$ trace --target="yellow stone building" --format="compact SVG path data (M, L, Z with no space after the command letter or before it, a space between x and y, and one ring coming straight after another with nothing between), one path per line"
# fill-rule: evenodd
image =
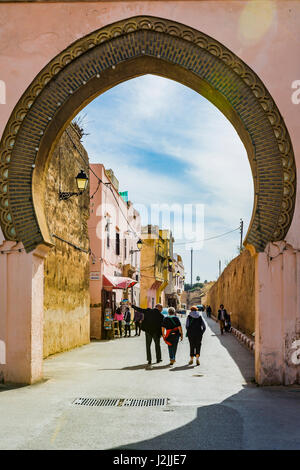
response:
M149 225L142 227L142 238L143 244L141 252L140 285L140 306L143 308L153 308L157 302L164 304L164 290L168 284L169 274L168 262L171 255L170 252L170 244L172 235L169 230L161 230L158 226Z

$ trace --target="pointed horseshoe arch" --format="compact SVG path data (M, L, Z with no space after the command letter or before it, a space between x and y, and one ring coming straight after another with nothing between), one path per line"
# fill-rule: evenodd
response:
M7 124L0 145L0 223L5 238L22 242L28 253L40 244L50 245L54 243L48 229L44 208L45 177L52 151L65 128L78 111L97 96L112 87L126 80L149 73L158 75L175 80L199 92L219 108L235 127L246 148L253 176L255 194L252 218L244 243L255 248L257 252L263 251L268 242L284 239L292 221L296 192L296 171L293 151L289 135L279 110L259 77L239 58L216 40L196 30L176 22L149 16L137 16L102 28L78 40L54 58L36 77L17 104Z

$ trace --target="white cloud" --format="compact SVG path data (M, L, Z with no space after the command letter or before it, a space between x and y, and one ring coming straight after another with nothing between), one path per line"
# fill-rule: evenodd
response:
M146 75L137 80L133 80L129 105L127 108L126 113L131 115L136 119L141 119L143 122L150 119L156 119L158 114L161 116L168 113L168 103L172 102L173 99L176 99L176 86L172 86L171 82L165 79L159 77L155 77L155 82L153 79L154 77L150 75Z
M101 96L81 112L86 114L87 129L90 135L86 137L84 143L89 153L91 162L101 162L108 168L112 168L120 182L121 190L128 190L130 199L134 202L142 204L152 202L169 204L184 202L201 203L205 204L205 238L225 232L238 226L240 218L244 217L246 230L251 217L253 201L253 185L250 168L245 149L236 132L223 114L201 96L176 82L153 76L143 76L120 85ZM239 243L239 234L236 232L223 238L205 242L203 249L195 254L198 264L197 268L202 279L208 279L216 277L218 270L218 260L228 259L237 254L236 248ZM177 252L182 255L188 269L190 262L189 254L184 251L185 245L178 245ZM187 220L187 224L192 225L192 220ZM178 173L172 170L178 166Z

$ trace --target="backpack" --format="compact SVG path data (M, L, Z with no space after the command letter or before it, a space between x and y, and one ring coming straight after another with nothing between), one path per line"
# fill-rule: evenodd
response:
M196 320L200 320L200 327L202 335L204 333L203 329L204 323L201 315L197 318L199 319L192 318L194 317L189 316L190 321L189 323L189 327L188 327L186 332L186 336L188 336L188 331L189 331L191 326L195 319Z

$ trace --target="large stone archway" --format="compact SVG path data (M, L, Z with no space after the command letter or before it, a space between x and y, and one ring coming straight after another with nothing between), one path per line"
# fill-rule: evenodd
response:
M196 90L216 105L234 125L246 147L253 175L255 196L252 219L244 244L253 246L257 252L264 250L268 242L283 240L290 226L294 210L296 190L295 164L291 142L283 120L270 94L255 73L239 58L218 42L206 35L186 26L160 18L141 16L121 21L101 29L77 41L56 57L43 69L26 91L16 106L5 129L0 148L0 220L5 239L21 241L28 253L41 244L51 245L52 241L47 225L44 210L44 178L52 149L71 118L84 106L97 95L125 80L147 73L158 74L178 81Z
M285 362L284 342L293 343L294 317L286 329L282 325L283 307L273 317L275 301L282 306L286 297L290 297L297 282L282 274L281 258L286 270L294 264L300 266L299 255L295 261L292 247L275 260L276 270L271 267L264 249L274 242L282 243L292 222L296 196L296 170L293 151L289 135L281 115L269 92L256 74L232 52L211 37L194 29L176 22L151 16L136 16L104 27L79 39L48 63L32 82L16 105L7 124L0 143L0 225L7 243L18 243L27 250L27 273L37 284L28 286L29 298L33 299L32 291L37 292L43 277L36 276L48 247L54 243L47 224L44 210L45 176L53 149L67 125L79 110L98 95L121 82L140 75L150 73L173 79L199 92L219 108L235 127L245 145L252 171L255 193L252 218L244 243L256 256L257 329L256 344L256 375L259 383L284 383L287 368L294 366ZM33 351L32 338L40 340L41 328L37 326L36 333L31 334L26 355L21 354L27 365L26 375L22 370L13 376L27 383L38 380L42 375L40 346ZM34 320L38 326L42 302L40 298L25 320L27 327ZM275 337L268 333L275 320L279 318L278 328L282 333ZM294 368L287 382L296 381ZM265 296L277 291L273 301Z

